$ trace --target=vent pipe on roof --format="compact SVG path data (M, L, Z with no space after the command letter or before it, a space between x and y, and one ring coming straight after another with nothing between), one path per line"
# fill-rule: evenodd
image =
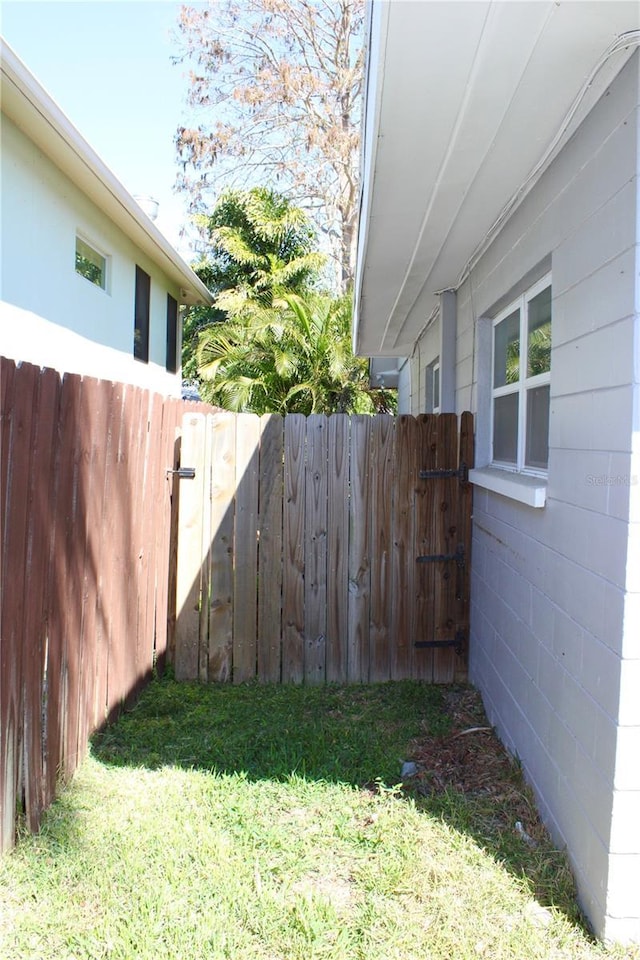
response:
M153 221L157 219L159 207L159 202L151 196L143 195L134 195L134 199L149 218Z

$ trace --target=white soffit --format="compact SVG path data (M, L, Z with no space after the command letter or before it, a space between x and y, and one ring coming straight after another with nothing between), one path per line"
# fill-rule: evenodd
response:
M437 290L455 287L461 271L509 201L550 148L574 102L604 52L618 36L640 26L640 5L634 0L497 2L378 0L372 6L363 165L364 176L357 271L355 347L363 356L408 354L437 302ZM568 138L634 50L629 48L615 54L597 74L553 156Z
M180 289L180 301L185 304L212 303L212 297L206 287L147 216L112 172L84 139L56 103L45 91L5 41L0 38L2 112L26 134L39 149L123 231Z

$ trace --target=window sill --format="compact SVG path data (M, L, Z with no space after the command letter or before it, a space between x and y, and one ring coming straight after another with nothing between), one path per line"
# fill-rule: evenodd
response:
M544 507L546 500L547 483L545 479L518 473L513 473L496 468L485 467L469 470L469 480L475 485L536 508Z

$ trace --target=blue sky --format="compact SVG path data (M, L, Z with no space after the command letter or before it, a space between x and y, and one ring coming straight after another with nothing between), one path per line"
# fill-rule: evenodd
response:
M178 229L185 216L186 200L172 193L177 171L173 138L177 125L188 118L186 66L170 64L177 47L170 35L175 28L181 4L165 0L13 0L2 0L0 25L3 36L86 139L132 194L150 194L160 201L158 224L173 243L178 243ZM183 243L179 244L183 255L189 255Z

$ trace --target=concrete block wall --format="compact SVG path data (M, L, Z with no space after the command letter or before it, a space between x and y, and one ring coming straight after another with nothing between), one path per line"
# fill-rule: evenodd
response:
M491 316L551 267L553 294L550 448L546 506L538 510L476 486L474 493L474 529L472 577L471 679L481 688L489 716L510 750L519 756L556 842L567 845L583 906L596 932L606 938L640 939L640 487L633 478L640 478L640 339L638 258L638 63L636 53L506 225L458 292L456 409L475 409L492 386L477 360L477 319Z

